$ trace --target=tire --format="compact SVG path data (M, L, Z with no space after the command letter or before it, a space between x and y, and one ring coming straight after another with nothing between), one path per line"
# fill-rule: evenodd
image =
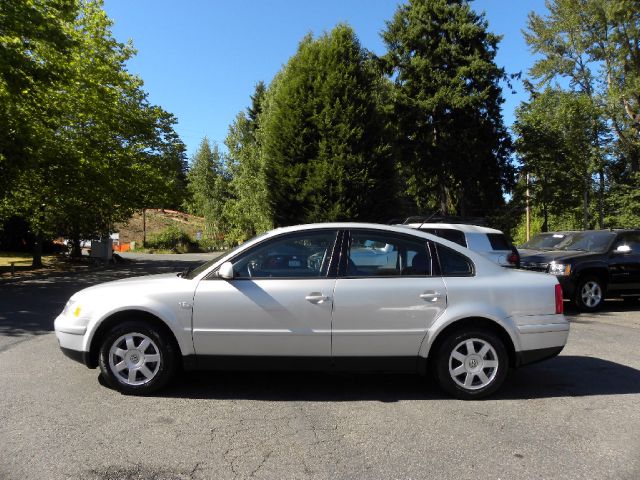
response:
M124 394L143 395L153 393L166 385L172 378L176 368L176 350L172 343L160 330L146 322L136 321L128 321L114 327L105 337L101 345L99 353L99 365L103 378L108 385Z
M577 309L584 312L591 312L599 310L603 306L605 297L605 289L604 284L601 279L595 276L587 276L579 280L574 296L573 302Z
M480 399L490 395L500 388L506 377L509 365L508 355L504 344L498 336L487 330L478 329L470 331L457 331L447 337L438 349L435 365L435 377L441 388L454 397L465 400Z

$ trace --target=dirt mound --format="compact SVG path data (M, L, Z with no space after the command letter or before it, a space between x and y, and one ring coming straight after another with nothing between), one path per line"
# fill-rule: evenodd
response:
M146 209L144 215L144 221L142 212L134 214L131 219L126 222L116 225L116 231L119 232L119 239L120 243L128 243L134 241L140 245L143 241L143 224L146 223L146 235L147 239L161 232L171 226L176 227L185 232L192 238L196 239L196 232L204 230L204 218L173 210L153 209Z

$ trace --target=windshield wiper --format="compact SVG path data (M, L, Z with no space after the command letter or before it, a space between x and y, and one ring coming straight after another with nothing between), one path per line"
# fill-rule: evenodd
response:
M186 276L190 273L193 268L193 266L192 264L190 265L184 269L182 269L184 270L176 275L182 278L186 278Z

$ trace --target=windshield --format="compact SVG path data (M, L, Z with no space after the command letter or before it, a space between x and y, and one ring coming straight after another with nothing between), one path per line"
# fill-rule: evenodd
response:
M209 268L220 259L238 250L248 243L261 237L265 236L268 232L256 236L231 249L221 252L221 254L212 259L205 262L195 267L190 267L179 275L183 278L190 279L194 278Z
M521 245L520 248L525 249L529 249L548 250L552 249L561 242L568 239L571 234L563 233L539 233L533 237L528 241Z
M554 250L572 250L592 252L602 252L606 250L614 237L615 237L615 233L607 231L591 231L585 232L576 233L568 237L556 245Z

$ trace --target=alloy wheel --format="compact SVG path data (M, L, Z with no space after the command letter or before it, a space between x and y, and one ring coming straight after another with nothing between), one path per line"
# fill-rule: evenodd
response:
M470 338L459 343L451 352L449 359L449 373L454 382L459 386L467 390L478 390L486 387L493 382L497 374L499 365L498 356L493 346L485 340L477 338Z
M585 306L589 308L593 308L597 306L602 300L602 289L596 281L591 280L584 283L580 293L582 301Z
M119 337L113 342L109 352L109 367L114 376L123 384L131 386L136 386L143 385L151 381L156 375L160 368L161 357L159 348L152 339L142 333L130 332Z

